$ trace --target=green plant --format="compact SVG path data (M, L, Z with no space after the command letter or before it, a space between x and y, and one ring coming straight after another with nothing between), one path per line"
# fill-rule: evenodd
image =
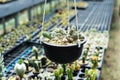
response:
M32 49L32 50L35 55L35 57L38 61L38 47L37 49L34 45Z
M33 66L35 70L35 72L39 72L41 67L41 62L39 61L34 61L34 65Z
M20 58L19 63L16 63L15 68L14 68L16 72L16 73L22 80L24 73L25 75L26 68L25 63L24 65L22 58L21 60Z
M63 68L58 68L60 69L56 69L54 72L55 80L61 80L61 78L63 75Z
M68 68L67 67L67 72L68 80L73 80L73 73L75 69L75 67L76 66L72 65Z
M90 70L86 69L85 72L85 74L86 80L96 80L97 75L96 70Z
M82 63L85 63L85 60L88 54L88 49L84 51L83 54L82 59Z
M63 74L66 74L66 67L67 65L66 64L62 64L63 72Z
M96 69L98 66L98 57L97 56L93 56L91 59L92 67L92 69Z
M80 70L80 66L78 62L79 61L75 61L73 65L74 65L75 69L74 71L76 71Z
M88 50L90 49L88 49L83 52L83 56L85 56L85 58L86 58L88 54Z

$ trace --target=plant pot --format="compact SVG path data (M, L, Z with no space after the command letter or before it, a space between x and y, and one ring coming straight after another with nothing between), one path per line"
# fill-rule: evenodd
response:
M62 64L69 63L70 63L76 60L80 57L82 52L83 46L85 44L86 40L85 38L84 41L81 42L81 46L79 48L77 44L63 45L57 45L48 43L43 41L42 44L44 46L45 54L47 57L49 59L54 62Z

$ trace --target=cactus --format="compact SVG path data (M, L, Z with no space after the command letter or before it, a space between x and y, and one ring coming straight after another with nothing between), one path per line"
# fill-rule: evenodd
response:
M97 74L97 70L92 70L94 69L89 70L87 68L85 71L86 80L96 80Z
M82 63L85 63L85 56L83 56L82 59Z
M88 50L90 49L88 49L83 52L83 56L85 56L85 58L86 58L88 54Z
M98 57L97 56L93 56L91 59L92 67L92 69L96 69L98 66Z
M63 75L63 68L58 68L60 69L56 69L54 72L55 80L61 80L61 78Z
M73 80L73 73L75 69L75 66L71 65L68 69L67 67L67 72L68 80Z
M33 49L33 51L34 55L35 53L35 57L38 61L38 47L37 49L34 45L32 49Z
M18 76L22 79L24 74L25 74L26 68L25 64L24 64L22 59L20 59L18 64L17 62L14 68Z
M80 66L78 62L79 61L75 61L73 65L74 65L75 69L74 71L76 71L80 70Z
M88 54L88 49L83 52L82 63L85 63L85 60Z
M73 80L73 73L75 69L75 67L74 66L70 66L70 68L67 68L67 72L68 80Z
M63 72L63 74L66 74L66 64L62 64Z
M36 72L39 72L41 67L41 62L39 61L34 61L34 66L33 66Z

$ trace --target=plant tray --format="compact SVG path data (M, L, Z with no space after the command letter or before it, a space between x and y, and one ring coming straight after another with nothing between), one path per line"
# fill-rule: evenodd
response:
M37 44L28 42L25 42L21 44L12 50L8 53L4 55L4 64L6 67L4 74L6 77L7 77L13 74L14 72L13 67L14 69L15 64L19 61L20 58L26 58L27 57L28 58L33 55L32 52L32 46L34 46L38 47L39 51L41 48L41 46Z

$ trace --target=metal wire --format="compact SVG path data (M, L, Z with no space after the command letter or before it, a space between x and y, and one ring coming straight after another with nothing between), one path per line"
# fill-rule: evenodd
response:
M69 22L70 16L69 12L70 14L69 2L69 0L66 0L67 4L68 14L68 19L67 17L68 23L68 30L70 27L70 23Z
M42 26L41 31L44 31L44 27L45 15L45 8L47 0L45 0L44 9L43 15ZM41 36L40 39L40 44L41 44L43 40L43 36Z
M42 25L42 29L40 30L43 31L44 30L44 26L45 16L45 8L47 1L48 0L45 0L44 8L43 15Z
M75 13L76 17L76 21L77 33L78 41L77 39L78 43L78 47L82 46L81 45L81 41L79 39L79 34L78 30L79 30L78 24L78 20L77 9L76 2L77 4L76 0L74 0Z

